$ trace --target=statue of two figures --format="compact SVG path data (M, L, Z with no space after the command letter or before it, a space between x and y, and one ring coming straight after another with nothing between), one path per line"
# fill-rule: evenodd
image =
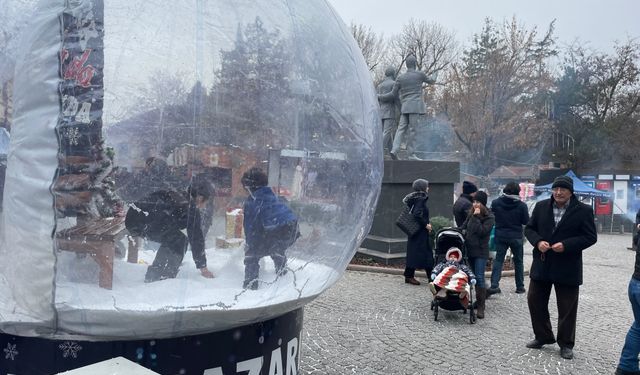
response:
M383 148L393 160L397 160L402 143L406 142L407 160L422 160L416 154L416 131L419 126L424 126L426 109L422 94L424 84L435 84L435 79L416 69L417 61L415 56L409 55L405 62L407 70L395 79L395 70L392 66L385 70L385 78L377 87L383 125ZM399 124L396 112L399 101L400 107Z

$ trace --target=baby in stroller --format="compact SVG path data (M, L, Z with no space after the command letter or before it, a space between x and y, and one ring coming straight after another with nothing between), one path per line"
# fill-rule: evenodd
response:
M432 271L431 277L432 281L430 288L436 298L447 298L447 292L457 293L464 307L466 305L465 301L468 301L468 295L470 290L469 283L475 286L476 280L475 274L471 271L469 267L462 263L462 253L460 249L456 247L452 247L446 252L445 260L437 264Z

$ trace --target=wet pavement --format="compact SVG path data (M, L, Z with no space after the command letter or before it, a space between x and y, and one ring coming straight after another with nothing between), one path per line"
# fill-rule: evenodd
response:
M348 271L340 281L305 308L305 323L302 339L302 357L300 369L302 374L383 374L387 375L450 374L613 374L617 363L627 330L633 319L627 296L627 285L633 271L635 253L627 249L631 241L631 235L614 235L600 234L598 243L584 252L584 281L580 293L574 360L561 359L557 345L548 345L539 350L525 348L525 343L533 338L525 294L515 294L514 277L503 277L500 285L502 292L487 300L486 318L470 325L468 316L459 311L451 312L440 310L437 322L430 307L431 297L426 285L416 286L405 284L402 276L370 272ZM553 291L550 303L551 320L556 333L557 316ZM525 269L531 261L531 247L525 248ZM525 275L525 285L530 280Z

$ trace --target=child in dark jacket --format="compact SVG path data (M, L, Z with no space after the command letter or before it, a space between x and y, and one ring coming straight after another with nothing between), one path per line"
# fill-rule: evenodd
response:
M442 298L446 297L446 292L450 291L455 293L459 293L459 297L462 301L468 296L469 290L469 283L475 286L476 280L475 275L465 264L461 263L462 259L462 252L456 247L452 247L447 251L445 260L436 265L432 271L431 278L433 281L430 286L432 293L437 297Z
M257 289L260 266L259 261L262 257L270 256L274 263L277 275L281 276L287 273L286 264L287 260L285 252L299 236L297 217L284 202L274 194L271 188L267 186L268 182L267 175L259 168L253 167L242 175L242 183L249 195L244 204L244 230L246 238L244 263L245 267L244 288Z

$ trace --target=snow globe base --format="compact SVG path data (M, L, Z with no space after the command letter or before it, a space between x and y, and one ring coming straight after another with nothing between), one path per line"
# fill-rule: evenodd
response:
M206 374L214 375L266 373L293 374L297 373L300 351L300 334L302 329L303 309L298 309L276 318L224 331L198 335L154 340L112 341L94 341L54 340L36 337L23 337L4 333L0 334L0 346L4 351L4 356L0 356L0 373L23 375L48 375L76 369L116 357L123 357L160 374Z

